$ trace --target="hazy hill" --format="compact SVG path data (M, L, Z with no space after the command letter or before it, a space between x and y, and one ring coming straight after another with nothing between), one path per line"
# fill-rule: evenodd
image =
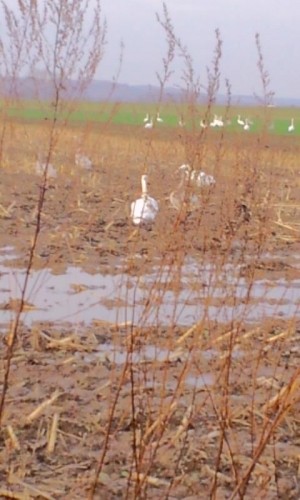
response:
M93 80L80 96L80 100L97 101L132 102L146 102L144 103L156 102L159 98L159 87L150 85L131 85L120 83L115 83L108 81ZM54 92L52 81L27 77L14 82L14 88L17 89L19 97L25 99L34 99L38 97L43 100L53 100ZM176 102L184 101L185 94L184 90L174 87L168 87L164 90L163 101ZM254 96L244 95L232 95L232 104L236 105L247 106L257 105L258 101ZM287 107L300 106L300 99L278 98L274 98L274 105ZM69 81L67 88L64 89L63 94L65 98L78 94L76 90L76 82ZM0 90L2 94L7 94L11 85L9 80L2 79ZM226 96L220 94L217 99L217 103L221 105L226 103ZM206 95L200 97L199 102L206 103Z

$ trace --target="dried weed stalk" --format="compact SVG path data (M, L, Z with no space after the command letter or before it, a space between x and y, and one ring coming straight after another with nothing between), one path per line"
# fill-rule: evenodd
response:
M91 23L87 21L88 10L91 6L90 0L47 0L41 4L30 0L19 0L17 9L13 10L9 3L2 0L1 5L5 15L7 38L2 37L0 46L2 59L0 63L0 68L5 69L5 78L9 83L8 92L4 89L4 96L15 96L21 72L28 63L30 71L37 66L45 72L52 86L53 91L52 96L53 117L49 125L44 167L37 206L35 226L25 272L25 276L21 291L21 296L18 309L9 335L3 384L0 402L0 424L2 419L9 378L12 357L19 332L20 319L24 308L29 278L33 265L37 243L42 224L42 217L48 182L48 167L57 142L59 131L57 127L61 112L67 109L70 102L81 93L92 79L103 56L106 39L106 22L102 20L100 0L94 1L93 17ZM1 137L4 138L4 129Z
M126 457L126 484L122 493L125 498L147 498L150 487L158 487L160 498L168 498L186 478L190 455L200 450L200 459L192 464L198 474L205 472L205 486L211 498L216 498L224 484L228 486L227 496L243 498L248 493L254 472L269 443L275 444L281 423L294 408L299 388L299 369L275 395L267 389L258 401L257 373L267 354L266 346L270 345L263 326L248 330L247 307L251 302L255 273L266 248L270 232L269 213L266 207L271 199L260 185L264 151L261 141L251 152L240 152L240 144L231 146L237 149L232 177L226 177L227 171L223 164L226 132L219 131L212 148L209 144L208 131L195 126L199 119L199 97L204 90L207 101L204 117L208 124L217 99L221 75L222 41L218 29L211 67L206 70L206 85L195 72L195 64L187 48L176 35L167 7L163 3L163 15L156 17L167 39L167 53L163 60L163 74L157 74L160 87L158 107L163 99L164 90L171 77L174 58L178 55L183 61L182 77L188 125L178 139L187 162L197 169L206 159L225 185L223 198L203 193L204 206L192 214L185 212L169 218L167 232L164 221L150 232L129 227L133 261L137 251L142 254L141 247L134 247L134 242L149 241L152 234L161 236L160 260L156 268L155 280L146 289L142 313L138 317L139 291L142 284L143 266L137 273L132 293L133 305L128 303L128 316L118 339L125 352L125 360L120 371L113 371L114 385L99 447L99 455L93 476L89 480L89 499L98 494L100 474L104 472L111 445L111 438L124 430L124 419L131 439L130 455ZM47 159L40 189L35 226L20 303L8 342L0 412L2 418L14 350L19 333L19 326L42 223L42 216L47 192L48 166L61 132L58 127L62 114L66 117L75 103L75 99L91 80L102 57L106 38L106 24L101 22L99 1L93 24L88 32L84 25L89 2L48 0L41 4L34 2L19 2L25 36L24 47L30 41L31 51L31 69L41 70L51 83L53 116L47 130ZM198 252L191 282L203 307L195 323L184 331L179 328L177 314L186 259L193 250ZM190 391L186 390L188 377L191 372L199 381L204 374L205 354L214 349L217 353L214 361L206 365L213 372L214 384L194 385ZM242 304L234 294L236 290L231 277L231 268L248 272ZM142 360L143 347L152 344L159 349L161 340L165 342L166 359L149 362ZM165 338L159 340L163 305L171 288L176 303L166 322ZM246 467L237 451L235 437L241 427L251 446ZM219 227L203 228L204 210L212 201L219 204L213 214L219 216ZM232 311L221 326L210 318L210 309L219 298L222 312L229 304ZM257 36L258 63L264 91L263 105L267 107L269 78L264 69L260 43ZM52 454L57 444L58 413L54 413L47 453ZM60 395L55 392L50 399L46 398L27 418L29 424ZM251 401L246 409L234 407L237 388ZM235 361L240 348L251 362L252 348L256 356L253 367ZM166 452L172 463L164 476L158 460ZM23 47L17 40L11 61L22 60ZM13 39L14 12L3 2ZM231 85L226 81L227 94L226 117L231 113ZM236 379L239 368L241 377L250 375L247 386L240 386ZM145 156L156 147L154 136L150 134ZM16 450L19 444L13 429L7 430ZM193 431L203 428L199 443L195 442ZM255 233L248 226L247 217L255 218ZM127 390L128 408L122 408L122 398ZM190 485L191 494L199 495L199 480L196 487ZM239 179L226 192L226 182L230 183L235 176ZM284 336L282 331L272 342L282 341ZM191 223L200 232L189 232ZM244 280L241 275L237 280L237 287ZM14 69L10 72L17 79L18 71ZM279 362L279 355L274 364L275 373ZM214 436L207 436L207 425ZM112 226L111 221L106 227L107 232ZM49 341L49 347L59 345ZM136 355L142 358L136 363Z

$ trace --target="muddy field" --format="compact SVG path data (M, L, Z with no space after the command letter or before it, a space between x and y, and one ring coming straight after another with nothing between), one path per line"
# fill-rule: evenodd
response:
M56 175L48 180L30 283L12 362L2 424L0 460L0 496L10 498L82 499L94 494L94 498L161 498L180 499L233 498L298 499L300 495L299 341L300 337L300 152L294 138L220 137L214 133L198 138L178 132L114 129L81 130L75 129L60 130L51 159ZM37 207L43 178L35 168L37 151L47 151L48 128L19 125L10 130L3 149L0 188L0 243L1 379L4 374L10 332L20 305L20 291L37 221ZM184 218L170 206L169 194L178 184L177 168L196 150L198 166L216 178L216 187L199 192L201 207ZM130 202L140 196L140 175L146 171L149 176L149 193L161 203L156 223L150 228L135 228L130 219ZM92 170L74 165L74 152L79 148L93 160Z

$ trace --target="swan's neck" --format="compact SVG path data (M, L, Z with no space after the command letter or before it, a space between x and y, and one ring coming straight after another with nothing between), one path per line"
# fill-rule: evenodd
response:
M183 191L187 180L188 180L190 176L190 172L184 171L182 171L180 181L177 187L176 191L179 192ZM186 177L186 173L188 173L187 179Z
M142 190L142 196L147 196L148 192L147 187L147 181L145 177L143 175L141 180Z

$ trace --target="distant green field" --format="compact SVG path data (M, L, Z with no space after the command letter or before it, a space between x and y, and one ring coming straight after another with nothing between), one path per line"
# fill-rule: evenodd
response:
M62 106L58 116L60 120L67 120L73 123L81 123L85 122L104 123L110 122L117 125L144 126L144 119L147 114L155 119L158 108L157 104L134 103L124 104L78 102L70 110L66 104ZM258 133L266 122L271 133L279 135L300 135L300 108L284 108L274 107L270 108L256 107L240 107L232 106L228 113L226 129L234 132L243 131L243 127L236 122L239 114L242 120L248 117L250 125L250 132ZM163 122L157 123L157 127L177 127L181 118L188 128L194 127L200 130L200 120L206 118L209 122L213 120L214 115L222 116L224 121L225 107L216 106L211 110L210 116L206 117L206 108L202 106L197 107L197 115L193 120L186 106L171 104L164 104L159 107ZM40 122L53 119L54 114L53 107L50 103L31 101L21 101L17 106L11 107L6 110L8 117L29 122ZM290 133L288 129L292 116L294 120L294 130ZM221 128L215 127L216 132Z

